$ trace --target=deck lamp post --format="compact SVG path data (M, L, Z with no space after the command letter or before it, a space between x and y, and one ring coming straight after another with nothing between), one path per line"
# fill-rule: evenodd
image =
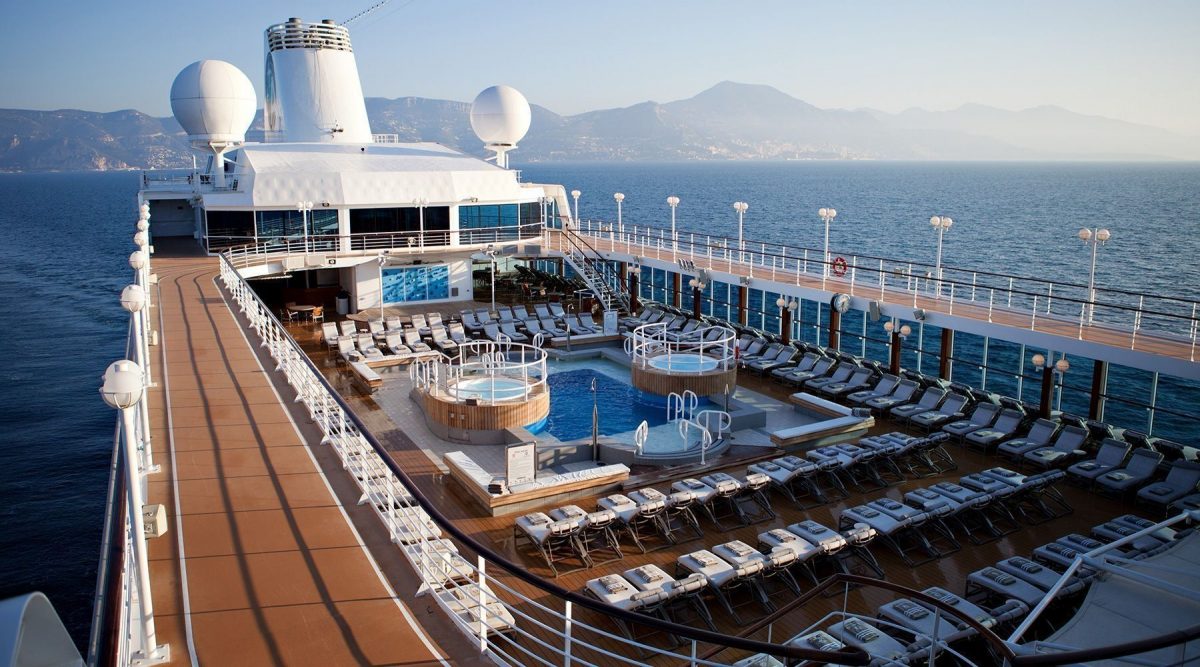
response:
M145 393L142 370L134 361L120 360L113 363L106 369L100 391L103 400L121 413L124 438L124 461L127 480L127 500L136 571L143 646L137 657L149 664L163 662L169 659L169 646L157 645L143 513L144 502L142 480L137 468L138 455L135 434L135 418L134 411Z
M886 332L890 334L891 344L889 372L894 375L899 375L901 368L901 359L903 340L907 338L913 332L909 325L896 326L895 320L888 320L883 325Z
M302 229L304 248L304 252L307 254L309 250L309 235L308 226L309 216L313 208L313 201L302 200L297 203L297 210L302 214Z
M571 191L571 194L574 200L574 209L573 218L578 230L579 218L579 214L578 210L579 204L579 199L582 194L580 190L576 189Z
M418 243L419 247L423 249L425 244L424 209L428 204L428 200L424 198L413 199L413 204L418 208L419 216L419 239Z
M739 262L744 262L744 214L748 207L748 203L739 201L733 203L733 209L738 213L738 238Z
M697 278L692 278L688 284L693 288L693 317L698 320L701 318L703 291L707 285L701 279Z
M1095 283L1095 275L1098 251L1099 246L1111 239L1111 232L1105 228L1099 228L1095 230L1088 228L1082 228L1078 233L1078 239L1091 246L1091 259L1088 288L1087 321L1090 325L1093 321L1096 296Z
M782 296L774 303L780 308L781 318L781 327L780 331L784 345L790 344L793 315L799 305L798 301L788 299Z
M379 287L380 302L379 306L380 310L380 318L381 322L385 318L384 311L385 298L383 269L387 263L387 255L379 254L376 260L379 267L379 277L380 289Z
M1056 362L1052 363L1041 353L1031 356L1031 362L1034 367L1042 370L1042 377L1040 401L1040 413L1043 418L1049 418L1051 413L1051 400L1055 385L1055 375L1058 375L1058 390L1057 409L1061 409L1061 389L1063 376L1070 368L1070 364L1064 355ZM1049 353L1051 360L1054 353Z
M819 217L824 221L824 245L823 278L822 285L829 274L830 262L829 239L831 221L837 217L837 211L833 208L820 208L818 212Z
M483 252L489 257L490 269L491 305L491 311L495 313L495 289L496 285L495 281L496 263L496 256L497 252L494 246L490 245Z
M942 291L942 263L943 235L953 224L953 220L948 216L932 216L930 219L930 224L937 232L938 236L935 268L936 290L935 299L939 299Z
M618 235L623 236L622 206L625 196L623 193L617 192L613 196L617 206L618 230Z
M627 270L629 283L630 303L630 312L635 314L638 309L639 277L641 269L637 264L629 266Z
M125 286L120 295L120 303L123 309L130 314L134 329L136 365L143 374L142 382L144 387L149 385L146 375L145 359L149 356L145 344L146 337L142 319L146 303L145 292L141 285L135 283ZM140 420L140 440L142 444L142 468L147 473L159 472L160 468L153 463L148 407L148 397L143 390L141 399Z
M676 208L680 202L680 198L673 195L668 197L666 201L671 210L671 227L672 249L672 254L673 260L677 249L676 226Z

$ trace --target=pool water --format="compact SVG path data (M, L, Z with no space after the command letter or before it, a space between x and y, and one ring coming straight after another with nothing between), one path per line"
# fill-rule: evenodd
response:
M695 373L713 370L717 367L718 361L704 355L683 353L683 354L662 355L649 359L650 367L670 372Z
M652 427L667 424L665 398L644 394L627 383L591 369L552 372L547 379L550 393L550 408L548 417L534 432L545 432L563 441L587 438L591 436L593 399L591 388L592 380L596 381L596 402L599 418L599 434L614 435L634 431L644 419Z
M519 380L507 378L467 378L459 381L450 388L450 393L460 400L477 399L490 403L524 398L527 386Z

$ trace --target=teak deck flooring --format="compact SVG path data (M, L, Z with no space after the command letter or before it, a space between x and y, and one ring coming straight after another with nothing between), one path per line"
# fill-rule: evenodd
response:
M153 349L152 434L155 459L163 471L150 477L148 502L165 504L169 520L168 533L149 542L158 641L170 644L171 664L185 664L194 663L212 665L268 665L437 664L442 658L457 663L476 659L441 615L432 618L427 602L413 597L417 581L368 508L356 507L357 493L329 450L317 447L319 432L297 415L289 388L261 366L256 340L228 308L215 283L217 258L156 257L154 267L159 279L152 316L156 330L161 325L162 346ZM419 636L415 623L430 637L429 645Z

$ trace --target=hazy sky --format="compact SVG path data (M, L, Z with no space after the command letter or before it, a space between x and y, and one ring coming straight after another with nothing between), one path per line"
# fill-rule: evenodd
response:
M913 105L941 111L970 101L1012 109L1049 104L1200 135L1200 0L1157 1L835 2L706 2L695 0L516 1L396 0L350 26L366 95L388 97L411 95L468 101L488 84L507 83L521 89L531 101L564 114L653 100L664 101L688 97L722 80L769 84L818 106L898 111ZM292 16L343 21L375 1L342 2L246 0L6 3L7 32L0 42L0 107L30 108L137 109L156 115L169 115L168 90L175 73L200 58L226 59L246 71L261 93L263 28Z

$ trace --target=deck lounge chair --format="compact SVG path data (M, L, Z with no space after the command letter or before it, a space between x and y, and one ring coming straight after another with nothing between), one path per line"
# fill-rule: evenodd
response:
M424 329L419 329L422 336L429 335L434 327L443 326L443 318L440 312L427 313L428 332Z
M469 339L464 330L462 323L458 322L450 322L448 329L448 335L453 342L460 345L467 342Z
M861 405L875 413L882 414L889 409L912 401L919 387L918 383L912 380L905 379L900 381L895 390L888 396L873 398L864 401Z
M534 304L534 311L539 319L545 318L546 319L554 319L554 317L549 310L547 304L543 303Z
M1067 474L1076 479L1084 482L1090 487L1097 478L1120 467L1128 455L1131 448L1128 443L1112 439L1105 439L1101 445L1095 458L1073 464L1067 470Z
M512 307L512 311L514 322L518 322L529 319L530 315L527 311L526 306L522 305L517 305Z
M357 332L357 325L355 321L346 319L339 323L340 332L343 337L354 336Z
M799 386L811 380L825 377L836 371L838 360L827 357L822 357L808 371L794 371L777 377L780 381L793 386Z
M942 555L923 534L919 529L929 518L925 513L909 508L912 512L906 516L899 518L868 505L860 505L844 509L839 516L839 527L844 530L853 527L857 524L865 524L874 529L879 537L911 568L936 559ZM927 556L922 559L913 559L911 553L919 548Z
M675 541L665 520L666 505L665 501L655 501L639 503L622 494L614 494L598 499L598 510L609 510L615 514L619 524L630 537L635 546L643 553L671 546ZM662 536L664 543L655 549L648 549L644 542L656 534Z
M575 558L580 564L569 572L592 567L579 538L584 523L580 520L563 520L555 521L543 512L534 512L517 518L514 527L514 543L523 537L536 548L546 564L557 577L565 573L558 570L557 564Z
M676 562L676 575L697 574L703 576L708 586L709 590L739 626L744 623L735 610L733 595L742 590L748 591L769 613L773 608L760 584L759 577L765 566L761 561L751 561L736 567L708 550L698 550L679 557Z
M970 400L968 396L954 391L948 392L944 401L938 409L910 415L903 421L920 428L926 433L936 430L945 424L966 417L964 411Z
M789 551L793 556L792 565L793 569L798 567L813 584L818 583L818 579L811 566L810 560L825 553L823 549L806 540L795 533L781 528L777 528L758 534L759 547L773 554L782 551Z
M384 321L385 327L387 331L400 331L404 328L400 317L395 315L387 316Z
M525 334L518 331L514 323L510 322L505 322L500 325L501 330L512 342L523 343L529 343L529 337Z
M900 378L894 375L884 373L874 387L853 392L844 397L847 402L852 405L860 405L867 400L878 397L890 395L899 384Z
M964 436L968 433L988 427L995 421L1001 410L999 405L991 403L978 403L969 418L951 422L942 426L941 431L948 434L957 441L961 442Z
M498 323L502 324L507 322L510 323L515 321L515 317L510 306L498 306L496 312Z
M561 303L557 302L550 302L548 305L549 311L552 317L556 319L561 319L565 314Z
M850 617L826 628L826 633L846 645L866 651L878 664L910 664L909 655L910 651L905 645L865 619ZM911 664L918 664L920 660L912 660Z
M1079 459L1087 453L1082 448L1087 437L1086 431L1074 427L1065 427L1059 434L1053 445L1026 452L1021 459L1020 464L1030 463L1041 468L1062 467Z
M831 398L839 398L864 389L868 387L874 374L872 369L865 367L853 367L851 375L843 381L833 381L821 385L818 393Z
M1019 411L1012 409L1004 409L992 426L970 432L964 436L964 440L967 445L979 448L989 452L998 444L1004 440L1014 436L1024 419L1024 415Z
M798 352L795 348L789 345L781 348L773 358L760 357L759 359L749 362L744 365L747 369L752 370L761 374L765 374L773 370L784 366L788 364L797 356Z
M377 342L382 342L386 333L386 329L383 321L378 319L368 320L368 329L373 339Z
M442 352L448 354L457 353L458 343L449 337L445 327L440 325L431 327L431 335L434 345Z
M483 331L483 325L477 320L475 312L470 310L464 310L460 312L461 318L461 324L472 337L482 335Z
M412 354L411 348L405 345L403 337L401 333L396 331L390 331L386 333L383 345L387 348L389 354L396 356L408 356Z
M371 361L382 360L384 354L375 345L372 335L368 333L360 333L355 336L355 342L359 351L367 361Z
M341 336L337 342L337 351L341 359L347 363L361 361L363 357L360 352L356 349L354 336Z
M803 389L810 393L819 394L824 387L833 384L843 384L850 378L859 367L848 363L841 363L828 376L813 378L802 383Z
M934 387L928 387L922 393L916 403L897 405L889 410L889 414L892 418L902 422L915 415L935 411L946 397L946 390Z
M405 329L403 336L405 343L414 353L426 353L431 351L429 345L423 342L420 336L415 328Z
M761 359L772 359L780 353L784 346L780 343L771 343L762 347L755 351L748 351L740 356L740 361L743 366Z
M586 322L582 321L577 314L564 316L563 320L570 329L572 334L580 336L591 335L599 333L594 327L594 322L590 325Z
M1042 418L1034 422L1028 434L1021 438L1012 439L1002 443L996 448L996 453L1001 456L1018 461L1027 453L1036 449L1049 446L1057 433L1060 425L1056 422Z
M1164 509L1172 503L1186 496L1195 493L1200 482L1200 463L1189 461L1176 461L1170 468L1164 481L1148 485L1138 491L1137 498L1138 502L1156 505Z
M567 336L567 332L563 329L553 320L549 318L540 318L539 323L543 332L544 332L554 338L563 337Z
M789 374L795 372L805 372L811 370L819 360L824 356L813 352L806 352L794 365L776 368L771 371L772 378L780 379ZM743 352L740 356L744 356Z
M416 331L421 336L428 335L429 331L429 326L425 315L420 313L416 313L411 316L412 329Z
M322 325L322 337L324 345L331 351L337 348L337 342L340 337L336 324L332 322L324 322Z

